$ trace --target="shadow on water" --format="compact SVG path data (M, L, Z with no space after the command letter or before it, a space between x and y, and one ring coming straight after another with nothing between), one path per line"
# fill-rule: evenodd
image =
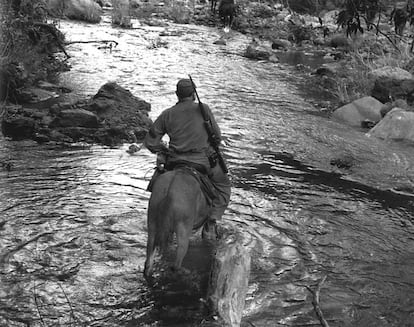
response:
M317 169L306 165L297 160L289 153L280 153L262 152L263 162L248 170L235 172L240 175L241 179L236 183L237 187L248 189L255 188L264 193L282 197L286 194L286 190L273 183L268 180L258 179L259 176L266 176L267 179L270 176L276 176L290 180L295 180L302 185L306 185L317 188L322 187L328 189L334 189L339 192L347 194L357 200L364 199L381 203L384 209L403 208L414 212L414 195L398 193L392 190L381 190L359 182L347 179L347 177L338 172L329 172Z
M413 287L414 279L408 276L412 262L414 226L414 195L402 194L388 190L380 190L356 181L348 180L338 173L328 172L308 166L295 159L290 154L261 151L262 162L249 165L248 169L240 168L233 172L237 175L237 188L245 190L237 195L242 199L233 206L234 216L240 217L239 222L247 225L246 230L256 230L255 236L263 249L273 248L272 252L267 251L267 260L271 265L256 260L252 273L251 284L259 288L247 302L249 313L246 319L254 325L265 326L285 326L288 322L296 326L312 322L317 324L311 304L312 296L308 289L315 289L320 282L326 278L320 296L320 306L331 326L411 326L412 315L410 311L400 312L396 317L387 306L387 302L406 307L411 300L402 300L400 294ZM263 194L265 201L250 203L243 202L244 194L253 190ZM261 312L255 313L256 300L263 304ZM274 321L269 318L273 310L280 319ZM263 279L267 280L265 288L259 287ZM252 251L257 254L264 251L260 248ZM249 206L254 206L255 210L249 210Z
M309 288L313 288L326 276L320 295L321 308L332 327L411 327L413 319L414 216L412 190L414 183L413 152L411 147L372 138L320 115L296 87L297 71L288 65L259 62L245 59L240 55L250 41L246 36L230 32L226 47L213 44L220 36L220 30L191 25L172 25L120 31L112 28L108 17L101 24L93 25L62 21L63 30L74 40L119 39L119 46L110 52L89 43L70 45L72 70L61 77L78 96L92 96L107 80L114 80L152 104L151 119L175 102L174 88L177 80L190 72L197 80L202 100L211 104L226 141L223 152L228 160L233 185L231 202L222 222L251 237L252 270L242 327L318 326ZM210 253L196 235L184 264L193 272L172 279L167 267L151 289L142 276L146 242L146 211L149 195L146 189L156 159L145 148L132 156L126 153L128 145L118 148L92 146L67 148L13 142L0 138L0 161L12 164L10 171L0 169L0 254L9 254L0 271L0 326L20 327L71 326L111 327L116 326L194 326L205 316L203 298L207 282L205 266L209 264ZM321 58L303 58L301 54L290 54L289 62L316 65ZM335 160L345 154L351 157L350 167L339 167ZM407 195L393 190L407 190Z
M195 240L200 237L198 235L192 238L188 252L183 263L183 269L176 271L171 267L175 257L174 246L170 249L162 261L158 261L156 266L158 272L154 276L154 278L149 287L149 292L152 304L152 308L148 315L153 321L157 321L160 326L194 326L209 318L209 311L206 299L214 246L210 243L202 240ZM141 320L132 320L126 325L131 327L143 322Z

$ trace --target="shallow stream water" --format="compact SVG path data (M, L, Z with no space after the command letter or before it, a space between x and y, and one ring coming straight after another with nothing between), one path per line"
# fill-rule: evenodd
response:
M250 39L233 31L227 34L216 28L169 24L163 27L138 26L130 30L113 28L107 18L97 26L63 20L60 27L70 41L115 40L119 45L111 49L100 43L75 43L68 47L72 69L62 75L62 84L74 90L73 98L93 96L105 82L114 81L152 104L151 118L155 119L160 112L175 102L174 87L179 79L191 74L197 85L200 98L211 106L224 135L223 151L229 165L233 187L231 202L222 223L237 229L256 245L250 247L252 267L242 326L320 326L313 304L312 290L320 287L319 307L330 326L390 327L414 326L414 149L412 144L384 141L366 136L365 132L334 121L312 106L311 96L299 88L297 71L290 65L248 60L241 55ZM154 166L155 156L143 149L131 156L126 151L128 144L117 148L80 145L61 147L10 141L0 137L0 161L10 163L10 169L0 170L0 254L9 254L0 265L0 326L197 326L203 319L203 302L196 282L182 287L190 290L186 293L149 288L142 276L146 238L146 211L149 194L145 190ZM188 257L195 261L204 246L196 234L191 249L197 254ZM350 163L346 168L339 168L331 163L338 159ZM226 45L213 44L220 37L226 37Z

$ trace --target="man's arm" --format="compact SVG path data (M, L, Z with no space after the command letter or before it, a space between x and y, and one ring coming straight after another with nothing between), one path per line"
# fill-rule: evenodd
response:
M169 150L168 149L162 141L162 138L165 134L166 133L164 124L163 115L160 115L152 125L149 130L144 140L144 145L147 149L153 153L163 152L167 152Z

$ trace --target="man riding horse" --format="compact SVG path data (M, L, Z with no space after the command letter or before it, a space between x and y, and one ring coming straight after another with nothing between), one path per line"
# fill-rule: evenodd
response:
M191 79L182 79L177 83L176 90L176 94L178 98L178 102L173 106L163 111L153 124L150 129L144 141L144 145L153 153L160 153L167 156L165 166L167 170L172 168L177 164L185 163L193 167L206 173L209 177L214 187L217 192L217 196L213 199L211 212L208 219L203 228L203 234L210 238L216 238L216 221L220 220L229 203L231 190L230 185L230 181L228 175L217 162L214 149L210 143L208 133L204 125L205 120L200 109L199 104L195 102L195 90ZM207 115L214 133L220 142L221 139L221 131L208 105L203 103L204 110ZM170 137L168 149L161 140L166 133Z
M219 9L218 7L219 12L219 16L225 28L227 28L225 27L231 28L233 21L236 7L235 6L235 1L233 0L221 0L219 4Z

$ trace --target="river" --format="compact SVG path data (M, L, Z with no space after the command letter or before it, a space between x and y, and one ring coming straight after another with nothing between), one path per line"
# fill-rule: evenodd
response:
M412 145L401 142L389 142L366 136L364 131L333 121L312 105L312 96L299 87L303 80L293 66L246 59L241 55L250 39L233 31L225 35L227 45L214 44L225 32L211 27L169 24L163 27L138 26L129 30L113 28L107 16L99 25L62 21L60 27L70 41L115 40L119 45L111 49L99 43L75 43L67 47L72 69L62 75L62 84L73 89L73 97L93 96L105 82L114 81L152 104L151 118L155 119L160 112L175 102L174 87L179 79L191 74L197 85L200 98L212 107L224 136L223 152L228 162L233 186L231 201L222 223L238 229L256 243L251 249L252 267L242 326L319 326L311 291L320 288L319 307L330 326L368 327L414 326L414 153ZM199 293L193 289L188 300L173 292L166 294L148 287L142 276L146 238L146 211L149 194L145 189L154 167L155 156L143 149L132 155L127 153L128 144L114 148L79 144L63 147L11 141L0 137L0 162L10 162L11 170L0 169L0 254L15 249L3 265L0 275L0 326L196 326L204 317ZM350 163L342 169L331 163L339 159ZM196 236L192 248L203 247Z

